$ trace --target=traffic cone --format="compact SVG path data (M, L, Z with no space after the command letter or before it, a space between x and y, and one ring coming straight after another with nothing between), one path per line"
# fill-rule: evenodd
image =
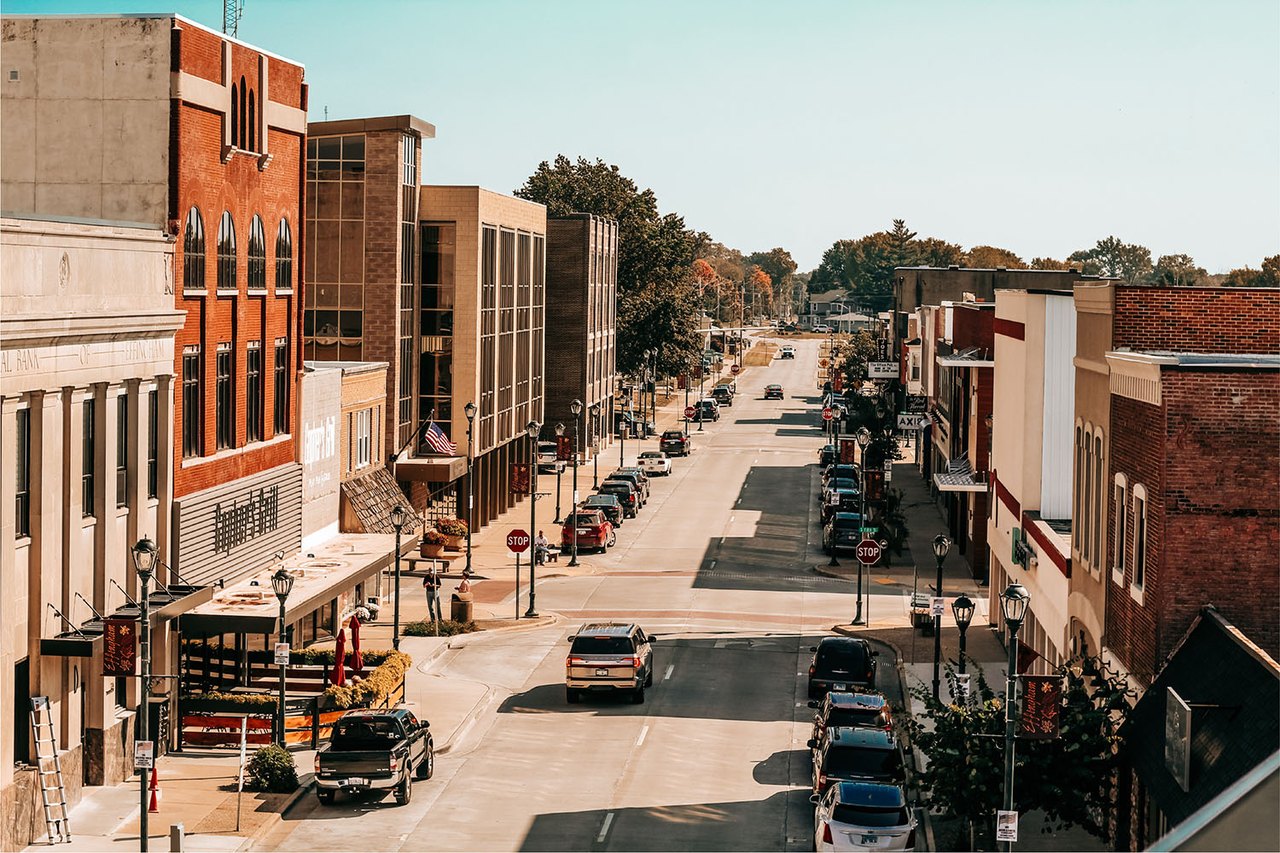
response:
M149 788L150 792L150 799L148 813L159 813L159 806L160 790L158 782L158 770L153 766L151 775Z

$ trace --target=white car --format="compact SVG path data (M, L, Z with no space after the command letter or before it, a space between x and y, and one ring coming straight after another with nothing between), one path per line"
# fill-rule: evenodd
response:
M779 357L783 359L795 359L795 348L789 345L785 345L780 348Z
M825 324L818 324L813 327L813 331L816 333L828 334L832 332L832 328Z
M666 453L659 451L647 451L640 454L639 459L639 465L644 471L646 475L670 475L672 468L671 458Z
M860 782L839 782L831 786L817 803L815 811L815 851L875 850L880 851L911 851L915 849L916 822L901 786Z

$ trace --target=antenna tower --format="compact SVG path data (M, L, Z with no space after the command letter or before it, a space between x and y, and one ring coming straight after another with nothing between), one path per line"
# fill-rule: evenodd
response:
M223 33L234 37L238 37L238 24L243 13L244 0L223 0Z

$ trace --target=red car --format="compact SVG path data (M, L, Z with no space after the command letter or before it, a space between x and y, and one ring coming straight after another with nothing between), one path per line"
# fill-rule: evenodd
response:
M565 520L561 535L561 551L572 549L576 528L577 546L579 552L591 547L603 552L616 543L616 536L613 524L607 519L602 511L579 509L576 513L569 515Z

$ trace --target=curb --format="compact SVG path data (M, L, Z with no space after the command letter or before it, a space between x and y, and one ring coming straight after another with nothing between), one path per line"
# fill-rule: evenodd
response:
M298 787L283 804L279 811L274 813L274 817L264 821L252 835L244 836L244 842L236 849L241 850L252 850L259 841L280 825L286 814L306 795L312 791L314 777L313 773L306 773L300 778Z
M437 748L435 752L437 756L449 754L457 743L462 741L475 725L484 711L476 711L493 703L495 692L492 687L487 687L485 692L479 700L474 705L463 724L456 728L444 745Z

